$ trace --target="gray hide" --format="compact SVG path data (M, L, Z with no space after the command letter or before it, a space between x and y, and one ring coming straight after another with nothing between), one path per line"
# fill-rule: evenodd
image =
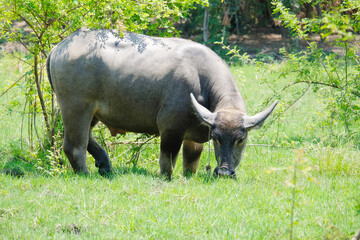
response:
M209 129L214 142L218 166L215 170L215 174L235 176L235 168L239 165L249 129L260 127L275 107L276 102L263 112L251 117L246 114L244 102L226 64L210 49L200 44L177 38L157 38L126 32L122 38L112 31L104 30L91 31L80 29L57 45L49 54L47 65L49 78L58 100L64 124L64 150L75 172L88 172L86 164L86 151L93 155L100 173L105 174L111 171L111 164L107 153L93 138L91 130L98 121L103 122L113 134L129 132L156 134L161 136L160 173L170 178L180 149L183 142L183 174L196 172L204 143L209 140Z

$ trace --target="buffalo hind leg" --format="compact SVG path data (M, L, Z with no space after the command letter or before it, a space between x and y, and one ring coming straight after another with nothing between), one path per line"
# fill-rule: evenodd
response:
M103 148L94 138L92 134L92 130L95 125L97 124L98 120L95 116L91 122L91 126L89 134L89 140L87 148L87 151L94 157L95 161L95 166L99 168L99 171L100 175L105 175L110 173L111 171L111 163L109 157L107 153Z
M63 147L65 153L75 173L83 173L88 174L88 170L86 164L86 146L84 145L75 145L71 144L71 141L69 141L69 137L65 134L64 142Z
M160 149L161 147L159 163L160 165L160 173L164 176L168 178L170 181L172 173L172 172L175 166L177 158L182 142L182 136L180 136L176 133L166 132L162 134L161 135L161 144Z
M184 140L183 145L183 173L185 176L189 174L195 174L197 170L199 164L200 158L203 148L203 144L197 143L192 141Z
M70 115L69 118L66 113L63 113L64 133L64 139L63 148L66 155L72 167L76 173L82 173L88 174L88 170L86 164L86 152L88 144L89 138L90 121L88 117L79 115L82 118L80 119L73 120Z

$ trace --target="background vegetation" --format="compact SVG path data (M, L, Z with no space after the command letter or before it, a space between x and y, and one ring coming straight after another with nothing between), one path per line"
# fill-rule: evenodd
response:
M93 239L134 238L157 239L167 238L224 239L276 238L313 239L350 239L360 227L360 206L359 125L360 95L358 37L360 14L358 1L313 1L307 0L285 1L247 0L225 1L184 1L180 2L166 1L65 1L17 1L0 1L0 43L14 42L23 45L23 51L10 54L0 51L0 170L0 237L6 239L31 238L76 238ZM248 148L235 180L215 178L207 173L205 164L216 166L211 145L205 147L198 175L188 179L181 175L181 158L175 170L173 182L161 180L158 167L159 139L144 135L128 134L124 137L113 138L105 127L100 125L94 130L98 140L108 151L114 167L114 174L109 179L98 176L92 157L88 158L90 177L77 176L73 173L62 151L62 128L61 117L45 73L44 62L50 49L74 30L83 26L94 28L113 28L160 36L181 35L207 44L229 62L250 114L256 113L275 98L281 100L274 115L261 130L251 132ZM267 31L266 29L282 34L284 39L289 39L293 44L272 54L248 54L239 42L229 40L251 32Z

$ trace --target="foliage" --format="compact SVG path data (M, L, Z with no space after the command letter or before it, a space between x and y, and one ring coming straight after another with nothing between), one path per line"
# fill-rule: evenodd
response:
M46 79L45 62L50 49L75 30L81 27L94 28L107 28L118 29L120 36L122 31L142 32L151 35L169 36L178 33L173 24L186 16L195 3L205 4L207 0L165 1L160 0L142 1L129 0L125 1L109 0L105 1L89 0L58 0L54 1L46 0L39 1L35 0L14 0L8 1L0 0L0 29L1 39L13 42L20 42L27 50L27 55L19 57L28 67L20 80L25 80L25 108L31 122L29 133L39 139L39 144L44 153L48 152L46 146L53 148L53 154L57 153L59 148L56 144L58 133L61 129L61 118L50 85ZM44 124L40 130L36 125L36 117L40 111L42 115ZM14 27L19 22L26 22L26 27ZM45 131L45 143L40 140Z
M360 107L360 83L358 79L360 74L359 61L359 57L356 53L358 49L358 44L355 33L360 30L360 20L359 16L360 4L358 1L345 1L341 4L337 6L331 7L324 11L321 18L304 18L301 20L297 19L288 9L284 7L281 1L277 0L273 1L275 7L274 12L279 13L279 17L295 36L299 37L307 41L309 51L304 51L300 53L291 54L284 50L282 52L289 63L286 68L282 69L281 76L294 73L296 77L290 85L301 84L305 84L313 86L315 91L322 91L327 102L328 109L330 114L329 117L331 123L338 122L344 124L346 131L350 133L350 127L359 119ZM315 41L311 39L311 33L320 33L323 39L343 50L338 53L331 53L327 54L321 49L319 49Z
M216 35L223 35L224 26L228 33L235 33L237 34L250 31L254 27L267 27L272 25L273 23L271 15L271 6L268 0L245 0L247 1L239 0L209 0L209 12L210 19L209 26L210 38L215 39ZM190 13L187 23L186 21L184 32L192 36L200 34L202 30L200 28L204 20L204 8L197 8L190 11ZM219 37L215 40L219 40Z
M263 83L270 88L274 94L264 102L267 104L274 98L282 98L282 103L279 107L275 119L278 119L306 94L310 90L317 92L323 97L326 107L320 114L326 119L323 124L329 126L334 126L339 125L343 126L348 138L352 136L360 136L357 127L357 123L360 118L360 84L359 80L360 72L359 57L357 53L359 44L355 34L359 29L360 20L359 15L360 6L358 1L346 1L341 5L334 7L329 7L323 13L321 18L308 18L298 19L296 15L279 0L274 0L273 4L275 8L273 12L278 14L284 26L290 29L290 33L296 38L304 40L308 45L308 49L298 52L292 52L284 48L280 50L283 58L282 64L276 67L252 58L246 53L241 53L240 49L232 48L221 43L223 49L227 49L227 54L234 58L240 59L241 63L249 63L257 65L259 69L268 68L267 73L261 76ZM338 50L334 52L327 52L320 48L312 34L321 34L322 38ZM288 83L284 85L279 85L279 79L285 78L289 79L290 75L291 77ZM278 76L276 80L270 80L266 74L274 74ZM293 88L297 89L296 94L286 94ZM354 13L348 14L349 9L355 9Z

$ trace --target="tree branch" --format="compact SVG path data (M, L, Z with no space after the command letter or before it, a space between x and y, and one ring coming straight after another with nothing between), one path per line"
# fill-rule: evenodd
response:
M299 81L296 83L307 83L315 85L320 85L329 87L334 88L340 90L345 90L345 89L335 84L326 83L322 82L310 81L311 82L305 81ZM360 92L355 90L350 90L350 93L359 98L360 98Z
M307 82L303 82L306 83L308 83L308 85L306 89L304 90L300 96L290 103L290 105L280 114L274 117L270 122L268 126L264 131L264 133L268 130L269 126L278 119L281 115L282 114L286 112L288 110L297 102L303 97L310 88L311 84ZM288 87L292 86L300 82L296 82L292 84L287 86L284 88L282 89L284 89Z
M47 133L50 133L50 129L48 117L46 110L46 108L44 100L42 93L42 92L39 80L38 69L38 60L36 54L34 57L34 70L35 80L37 91L41 106L47 131Z
M21 77L8 88L0 95L0 98L4 95L12 88L21 80L25 77L26 74L23 74Z

